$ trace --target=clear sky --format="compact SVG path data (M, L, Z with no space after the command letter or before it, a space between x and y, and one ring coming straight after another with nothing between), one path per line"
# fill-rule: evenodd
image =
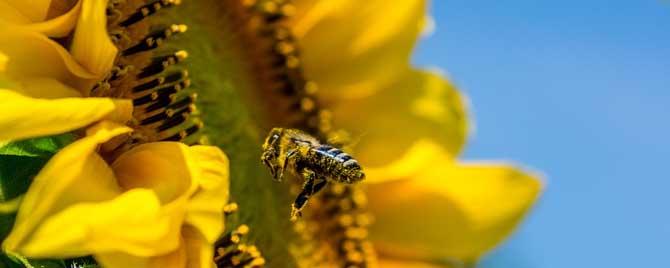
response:
M629 0L491 1L433 0L432 11L436 24L435 32L423 40L415 53L414 62L420 66L436 66L444 70L471 100L476 127L463 159L502 159L522 163L547 174L547 188L537 206L513 237L482 262L482 268L615 267L669 267L670 237L670 0Z

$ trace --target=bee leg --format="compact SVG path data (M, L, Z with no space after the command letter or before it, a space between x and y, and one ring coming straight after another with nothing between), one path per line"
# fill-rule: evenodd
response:
M328 182L324 177L318 176L317 180L314 185L311 195L315 195L316 194L326 186Z
M316 181L317 177L316 173L309 169L305 168L301 172L302 176L305 180L301 191L296 198L293 204L292 203L291 220L293 221L297 220L297 218L301 217L301 212L308 200L312 194L319 190L324 186L320 180L317 184Z
M297 156L297 151L295 150L291 150L289 151L288 151L283 164L279 169L274 179L279 182L282 180L284 172L290 160L291 159Z

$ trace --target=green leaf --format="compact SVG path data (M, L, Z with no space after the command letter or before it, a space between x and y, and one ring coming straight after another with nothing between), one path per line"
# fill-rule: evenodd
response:
M33 178L50 158L48 157L33 157L10 155L0 155L0 201L4 202L12 199L26 192Z
M26 192L33 178L39 171L49 158L32 157L9 155L0 155L0 201L5 202L13 199ZM0 214L0 239L4 239L11 229L14 222L16 213Z
M11 256L4 254L0 253L0 268L23 268L28 267L28 264L34 268L101 268L95 261L93 257L89 256L82 257L62 260L58 259L27 259L23 257L17 256Z
M54 260L50 259L36 260L29 259L28 262L35 268L65 268L67 267L63 260Z
M0 148L0 202L6 202L15 198L25 193L30 185L33 179L41 169L56 152L74 140L74 135L70 134L65 134L49 137L44 137L13 142L6 144ZM11 230L15 219L16 213L8 213L6 214L0 214L0 240L3 240Z
M0 254L0 268L24 268L24 265L17 261L4 254Z
M50 157L61 148L70 143L74 140L74 135L68 134L56 135L58 136L43 137L19 141L12 142L0 147L0 155L13 155L20 156L43 157Z

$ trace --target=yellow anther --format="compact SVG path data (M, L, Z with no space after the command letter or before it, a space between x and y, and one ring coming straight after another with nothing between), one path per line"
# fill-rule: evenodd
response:
M305 93L311 95L315 94L318 90L318 86L315 82L311 81L307 81L309 82L306 82L304 87Z
M185 88L190 86L191 85L191 81L190 79L186 79L181 83L183 83L183 87Z
M300 63L300 61L297 57L293 56L288 56L286 59L286 65L287 67L292 69L298 67Z
M278 9L278 7L276 3L272 1L268 1L264 3L262 7L262 10L267 13L275 13Z
M295 6L290 4L286 4L281 7L281 13L285 16L291 16L295 14L296 10Z
M363 261L363 256L361 253L357 252L351 252L347 254L346 257L348 261L356 263L359 263Z
M247 7L248 7L252 6L256 4L256 0L243 0L242 4Z
M353 216L348 214L343 214L345 215L341 215L338 217L338 221L341 226L349 226L353 224Z
M250 230L249 226L245 224L241 224L236 230L236 233L244 235L248 234Z
M261 257L259 258L255 258L250 264L250 266L254 267L257 266L261 266L265 264L265 259Z
M342 250L347 251L352 251L356 249L356 242L355 242L351 240L345 240L342 244Z
M345 235L347 238L354 239L362 239L366 237L367 237L368 234L366 229L364 228L355 228L351 227L353 228L347 228L345 231Z
M228 214L236 212L238 209L239 208L237 203L228 203L230 204L226 204L223 209L224 213Z
M315 101L310 98L303 98L301 101L301 109L306 112L312 111L315 107Z
M356 221L358 225L363 226L368 226L372 223L373 219L371 215L367 214L361 214L356 217Z
M187 31L188 29L187 25L183 24L176 24L178 25L174 25L170 26L172 27L174 32L178 32L182 33Z
M184 50L180 50L175 53L175 57L176 56L178 60L183 60L187 58L188 56L188 52Z
M239 235L235 234L231 236L230 241L235 244L237 244L241 242L241 237Z
M276 47L279 52L284 55L287 55L295 51L295 46L288 42L282 41L284 42L279 42Z

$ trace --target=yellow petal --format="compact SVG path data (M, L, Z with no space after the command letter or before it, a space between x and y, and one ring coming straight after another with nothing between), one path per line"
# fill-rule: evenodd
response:
M100 76L107 74L111 69L117 53L117 48L111 41L107 32L106 10L107 4L107 0L92 0L90 1L84 1L81 10L70 49L70 51L74 58L90 72Z
M223 213L223 208L228 201L229 197L229 161L225 154L218 148L213 146L194 146L189 148L192 164L197 165L198 172L195 180L199 183L200 189L193 195L189 201L188 210L186 218L186 222L190 224L204 236L204 240L211 244L220 236L224 228Z
M0 50L0 72L4 72L6 68L6 64L8 60L7 56L3 53Z
M466 108L462 96L452 84L440 76L433 73L420 71L412 71L398 77L397 81L389 89L365 98L334 103L333 109L335 124L352 131L353 137L360 137L356 155L365 166L378 166L387 164L404 154L418 139L429 138L437 142L454 156L459 153L466 140L468 120Z
M186 268L209 268L216 267L213 261L214 259L214 252L212 242L209 242L196 228L189 226L185 226L182 230L184 245L186 250L187 262Z
M138 146L120 156L112 165L120 185L123 189L129 189L141 187L153 189L159 197L162 203L166 204L184 196L188 198L185 222L193 226L205 236L206 240L212 243L217 239L223 230L223 208L228 201L229 177L227 157L217 147L209 146L198 146L188 147L181 143L171 142L157 142Z
M178 243L177 236L170 234L171 230L170 222L160 210L160 202L153 191L146 189L133 189L109 201L103 202L86 202L82 200L45 219L19 250L23 255L38 258L60 258L78 256L99 252L111 252L122 251L145 255L169 252L176 248ZM73 187L83 187L78 184Z
M163 204L169 203L181 196L188 195L191 190L193 178L188 160L188 147L183 144L175 142L158 142L154 143L148 143L140 145L121 155L112 165L112 167L117 177L118 183L123 189L144 188L148 188L154 190Z
M13 12L19 13L24 19L34 22L42 21L46 19L48 14L49 8L51 4L51 0L33 0L29 1L21 0L0 0L0 6L4 9L0 15L4 15L5 11L11 9L12 13ZM4 16L0 17L0 18L4 19Z
M5 1L0 1L0 25L3 27L11 27L11 25L19 24L23 24L32 23L31 19L22 13L13 6Z
M96 260L105 267L110 268L124 268L128 267L139 268L161 268L165 267L184 268L210 268L215 267L213 261L213 247L194 227L188 226L183 226L181 232L181 238L179 247L175 250L163 255L150 257L142 257L119 252L96 254Z
M133 108L128 100L116 100L104 98L64 98L51 100L30 98L6 89L0 89L0 106L9 111L0 116L0 140L16 140L62 133L80 128L117 113L128 114L127 110Z
M39 77L51 78L80 91L82 95L86 96L92 85L100 77L88 71L78 64L66 50L59 44L38 33L22 31L13 31L9 29L2 29L0 34L4 37L0 39L0 49L8 58L6 69L6 75L20 83Z
M82 97L80 92L70 87L55 79L46 77L36 77L19 82L21 83L12 90L14 91L28 97L44 99L73 98L78 98Z
M367 1L347 0L321 1L299 0L294 2L297 8L296 16L288 24L299 39L306 75L318 83L323 95L328 97L337 96L368 95L384 87L396 76L408 68L411 51L425 23L426 3L422 0L408 0L396 1L374 0Z
M422 170L430 168L437 162L437 159L441 159L449 155L441 146L427 139L422 139L417 141L408 149L406 153L391 163L383 166L373 167L369 167L365 169L366 177L365 183L376 183L410 178ZM447 162L452 161L451 157L443 160Z
M70 9L65 13L58 16L54 18L43 21L19 25L12 25L14 28L23 30L38 32L46 35L52 37L64 37L68 35L73 29L77 21L81 6L82 1L78 1L75 6Z
M186 266L187 260L187 252L182 240L176 250L157 256L146 257L133 255L125 253L99 253L95 255L96 260L104 267L109 268L125 268L129 267L136 268L162 268L166 267L175 268L190 268L190 266Z
M378 262L379 267L388 268L457 268L453 266L439 265L425 262L409 260L400 260L381 257Z
M434 167L420 171L408 178L369 185L369 196L370 210L374 213L376 221L371 228L371 237L381 254L431 260L442 258L453 258L468 261L474 260L495 246L511 233L538 197L543 186L536 176L509 165L493 164L449 164L450 157L446 156L431 163Z
M112 172L103 159L93 151L97 146L118 135L130 131L130 129L113 123L103 122L98 124L91 129L92 134L65 147L49 161L35 178L26 194L18 212L14 228L3 243L3 249L21 253L24 246L41 242L31 240L31 237L42 222L47 218L78 202L108 201L120 193Z

